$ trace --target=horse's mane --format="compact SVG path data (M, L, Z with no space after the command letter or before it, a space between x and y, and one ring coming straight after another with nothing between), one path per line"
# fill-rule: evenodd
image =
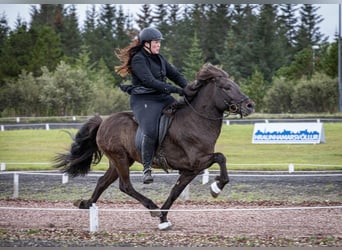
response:
M228 79L229 75L226 72L219 68L209 63L205 63L199 71L196 76L196 79L190 84L188 84L185 90L186 96L189 101L195 96L203 85L207 83L207 81L216 77L227 77Z

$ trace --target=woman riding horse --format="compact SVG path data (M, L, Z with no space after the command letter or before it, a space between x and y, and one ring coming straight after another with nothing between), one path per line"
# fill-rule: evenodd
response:
M153 178L151 174L152 166L152 162L157 144L159 123L160 117L163 109L174 102L176 100L169 94L176 93L183 95L183 89L187 84L186 79L158 53L163 39L161 32L154 28L144 28L139 35L139 40L135 42L126 48L120 51L118 55L119 59L124 63L120 66L116 67L116 70L121 73L121 77L131 73L132 79L132 85L128 86L121 86L122 89L130 94L130 105L136 119L143 134L142 144L137 147L141 149L143 168L143 183L148 184L153 182ZM179 88L171 85L166 82L167 77L182 88Z
M80 208L87 209L98 200L100 196L115 180L119 179L119 187L121 191L129 195L137 200L150 211L152 216L160 218L159 230L169 229L172 225L167 217L168 211L187 185L204 170L216 163L219 165L220 173L211 185L211 195L216 198L229 180L226 165L226 157L221 152L215 152L215 145L221 131L223 115L225 111L243 116L247 116L254 111L254 103L245 95L241 91L238 85L231 80L226 72L210 64L205 64L198 73L194 82L186 87L185 104L175 113L165 138L159 148L157 154L164 151L165 162L168 168L178 170L180 175L167 198L159 211L159 207L151 200L134 189L130 179L130 167L135 161L142 162L141 153L135 148L135 141L138 125L131 112L124 112L114 113L104 120L96 115L83 125L76 135L69 151L56 157L56 166L73 177L86 174L90 171L92 163L97 164L104 153L109 160L109 168L103 176L99 178L97 185L90 199L77 201L76 205Z

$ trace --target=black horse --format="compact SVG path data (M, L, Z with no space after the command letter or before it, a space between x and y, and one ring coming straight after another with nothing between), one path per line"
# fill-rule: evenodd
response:
M130 166L136 161L141 162L141 153L136 150L135 143L136 132L138 126L131 112L116 112L103 121L99 116L95 116L85 123L77 133L69 153L57 155L55 166L73 177L87 174L90 170L92 164L97 164L100 160L104 153L109 160L109 168L99 180L91 198L87 200L80 200L75 204L80 208L86 209L96 202L105 189L112 183L119 178L119 189L142 203L147 209L152 210L150 215L160 217L159 229L163 230L172 227L167 218L167 212L186 186L200 173L215 163L219 164L220 174L211 185L211 194L215 198L229 181L226 165L226 158L222 153L214 152L214 148L221 131L223 115L225 111L243 116L247 116L254 111L254 103L245 95L241 91L238 85L231 80L226 72L210 64L205 64L197 74L195 81L187 86L185 90L184 104L176 111L165 138L159 147L155 159L155 167L168 168L178 170L180 175L176 183L173 187L168 198L160 208L151 200L135 190L130 180Z

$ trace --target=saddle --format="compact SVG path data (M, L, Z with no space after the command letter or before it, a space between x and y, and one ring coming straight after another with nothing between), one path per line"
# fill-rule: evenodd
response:
M162 114L159 121L158 138L158 145L156 145L156 153L153 162L154 167L161 168L168 173L168 169L171 169L168 165L166 160L164 151L161 148L162 142L163 142L174 117L174 115L178 109L183 106L183 102L174 101L176 102L174 102L163 109ZM136 133L135 143L136 149L140 152L141 152L141 148L143 136L143 133L139 126Z

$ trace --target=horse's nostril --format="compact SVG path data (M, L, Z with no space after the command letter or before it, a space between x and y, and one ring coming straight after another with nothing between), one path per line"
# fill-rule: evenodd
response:
M248 110L249 109L253 109L255 105L254 104L253 102L249 102L247 105Z

